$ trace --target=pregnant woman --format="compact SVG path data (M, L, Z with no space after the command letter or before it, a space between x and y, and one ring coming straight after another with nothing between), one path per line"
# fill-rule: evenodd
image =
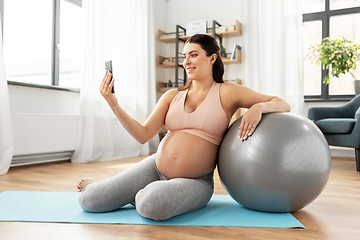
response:
M122 172L105 180L101 181L89 178L82 179L76 186L81 191L79 202L84 210L90 212L106 212L116 210L129 203L133 203L141 216L156 220L165 220L184 213L204 207L209 202L214 190L213 176L220 144L232 116L238 108L249 108L243 117L239 132L239 139L244 140L251 136L264 113L273 112L286 112L291 110L287 102L280 98L261 94L243 86L223 82L224 67L220 55L220 49L215 39L207 35L198 34L189 38L184 47L183 52L184 59L183 65L186 69L189 81L184 87L170 90L163 94L152 113L144 123L140 124L122 109L111 89L115 81L110 81L111 73L107 71L100 87L101 93L125 129L140 143L145 143L154 137L165 126L169 131L159 144L157 152Z

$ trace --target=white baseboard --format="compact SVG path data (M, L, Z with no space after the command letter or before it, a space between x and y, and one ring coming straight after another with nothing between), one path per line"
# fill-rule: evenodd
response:
M336 157L351 158L355 158L355 152L354 148L348 148L342 147L330 146L330 150L331 154L332 157Z
M44 163L52 162L65 161L65 160L70 161L71 158L74 152L75 151L66 151L62 152L44 153L37 154L17 155L13 156L12 160L11 167L17 166L21 166L33 164Z

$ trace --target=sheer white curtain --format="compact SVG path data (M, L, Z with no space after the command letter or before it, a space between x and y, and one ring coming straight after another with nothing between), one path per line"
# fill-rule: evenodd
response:
M81 103L79 129L77 148L72 159L73 162L86 162L102 160L110 160L147 154L157 146L158 138L154 138L150 143L141 145L132 138L121 125L99 92L99 87L105 73L105 61L113 60L113 70L115 81L115 92L120 105L139 122L143 123L155 105L156 98L154 70L155 66L154 59L154 39L152 26L151 5L148 0L107 0L101 1L89 0L82 3L86 12L85 25L86 23L85 51L83 65L83 79L81 91Z
M244 45L243 50L244 76L246 85L256 91L271 95L276 95L281 97L288 101L292 108L292 112L297 114L306 115L304 111L304 103L302 81L303 71L302 25L301 4L301 0L242 0L243 12L243 31Z
M10 166L13 154L14 145L13 144L12 129L11 122L10 109L9 98L8 87L5 75L5 69L3 55L2 35L1 24L1 18L0 21L0 175L3 175L7 173Z

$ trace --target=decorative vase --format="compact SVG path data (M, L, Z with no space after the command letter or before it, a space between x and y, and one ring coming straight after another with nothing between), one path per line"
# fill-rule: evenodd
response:
M360 94L360 80L355 80L354 83L355 95L356 95Z

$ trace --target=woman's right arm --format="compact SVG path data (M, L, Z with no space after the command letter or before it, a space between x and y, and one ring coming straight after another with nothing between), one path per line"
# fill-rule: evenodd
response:
M142 144L146 143L156 135L163 127L165 123L165 118L171 101L176 94L178 90L171 90L162 95L157 104L155 108L147 119L144 124L141 124L128 114L119 104L115 94L111 93L111 89L114 84L115 79L110 82L111 78L111 73L107 71L99 89L101 93L120 122L123 126L135 140Z

